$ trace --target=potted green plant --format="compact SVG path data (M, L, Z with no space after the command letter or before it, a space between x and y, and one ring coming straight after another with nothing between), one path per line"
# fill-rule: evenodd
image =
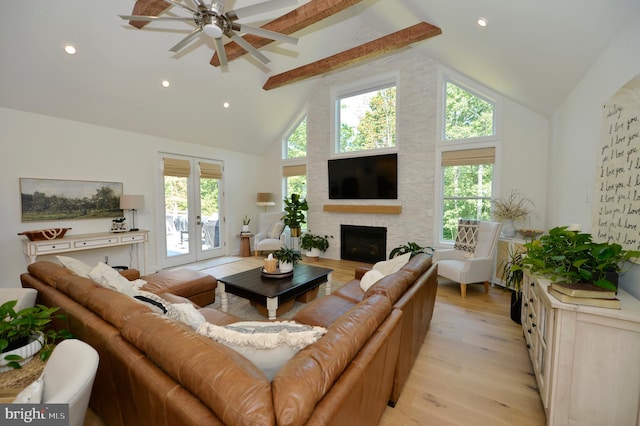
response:
M308 258L314 259L318 259L321 252L325 252L329 246L329 239L334 237L329 235L320 236L307 231L301 238L300 245L301 249L305 250Z
M52 315L60 308L56 307L49 308L43 305L25 308L17 312L13 309L18 301L12 300L0 305L0 352L4 354L0 362L2 366L18 369L34 355L39 352L40 359L47 360L51 354L55 341L60 338L70 338L74 336L65 329L57 331L48 327L53 319L64 319L63 315ZM23 350L23 346L30 346Z
M527 250L527 254L524 260L526 267L533 273L546 276L555 281L563 281L569 283L592 283L604 289L617 291L617 276L624 266L625 262L635 259L640 258L640 251L632 250L625 250L618 243L597 243L593 241L591 234L570 230L565 226L550 229L548 233L524 245Z
M286 246L284 246L273 253L274 258L278 259L279 265L279 269L281 273L292 271L295 264L303 258L300 253Z
M301 199L299 194L293 193L289 199L285 198L284 200L285 206L285 213L282 218L284 224L290 228L292 238L293 237L300 237L301 224L307 223L305 213L308 209L308 204L306 199Z
M515 190L511 190L505 197L499 198L492 201L492 211L494 219L501 221L503 225L502 230L502 235L510 238L515 236L516 232L514 222L527 222L532 214L535 214L534 210L535 206L531 200Z
M251 220L246 213L243 219L243 223L242 232L245 233L249 233L249 225Z
M510 246L507 251L507 255L500 267L501 276L505 287L511 290L511 310L510 315L512 320L521 325L521 290L524 277L524 257L525 249Z
M416 254L420 253L433 254L433 248L426 246L424 247L414 242L408 242L407 244L401 245L391 250L389 258L393 258L407 253L411 253L410 258L414 257Z

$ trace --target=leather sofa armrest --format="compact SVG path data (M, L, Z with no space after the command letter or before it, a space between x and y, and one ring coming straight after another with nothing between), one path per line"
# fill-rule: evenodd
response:
M369 267L361 266L355 268L355 273L354 275L355 279L360 280L361 280L365 273L371 270L373 268Z
M128 270L123 270L119 271L122 276L124 276L127 280L132 281L140 278L140 273L138 270L134 269L126 269Z

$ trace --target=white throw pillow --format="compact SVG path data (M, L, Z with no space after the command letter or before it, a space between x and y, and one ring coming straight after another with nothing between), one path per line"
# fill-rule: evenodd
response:
M144 285L146 281L139 279L132 281L128 280L117 271L109 266L101 262L89 272L89 278L104 287L113 289L113 290L132 296L137 295L137 290Z
M360 287L364 293L373 285L379 280L385 276L379 271L373 269L366 272L362 277L360 281Z
M279 239L285 227L284 223L280 222L274 222L270 227L268 231L267 230L266 238L271 239Z
M43 378L41 375L37 380L33 382L21 391L15 398L11 403L18 404L40 404L42 400L43 386Z
M410 259L411 253L405 253L407 254L400 255L386 261L382 261L378 262L374 265L372 269L381 272L385 276L389 275L396 272L402 268Z
M56 256L57 260L67 269L68 269L80 277L89 278L89 272L91 271L92 267L77 259L71 257L63 256Z
M202 324L207 320L204 317L192 304L188 303L175 303L169 305L167 309L167 316L169 317L187 324L195 330Z
M263 371L270 381L282 366L301 349L318 340L327 331L325 328L301 324L291 321L277 321L271 322L249 321L230 324L225 326L219 326L205 322L198 328L197 332L231 348L247 358Z

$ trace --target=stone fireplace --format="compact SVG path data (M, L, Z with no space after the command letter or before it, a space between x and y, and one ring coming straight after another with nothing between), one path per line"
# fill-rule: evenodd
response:
M340 225L341 245L341 259L350 260L368 263L374 263L386 259L386 250L387 228L385 227L348 225Z

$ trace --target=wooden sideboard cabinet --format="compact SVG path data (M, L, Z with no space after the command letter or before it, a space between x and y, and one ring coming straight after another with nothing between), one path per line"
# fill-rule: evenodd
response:
M147 252L146 247L148 240L149 231L145 230L140 230L121 233L114 233L110 232L72 235L68 235L63 238L48 240L31 241L27 239L23 239L23 248L29 264L35 262L38 256L59 254L92 249L98 249L117 246L130 245L136 245L137 249L137 266L140 270L142 274L146 274L147 264ZM143 262L141 267L140 258L140 251L142 251Z
M591 425L624 426L640 424L640 301L622 290L618 294L622 306L620 310L562 303L547 292L549 280L525 273L522 298L522 327L549 425Z

